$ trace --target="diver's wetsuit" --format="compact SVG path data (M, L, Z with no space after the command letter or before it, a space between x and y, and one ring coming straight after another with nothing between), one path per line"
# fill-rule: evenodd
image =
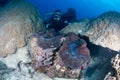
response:
M52 28L56 31L59 31L66 26L68 25L63 21L59 20L61 21L54 21L54 20L50 23L49 24L48 28Z

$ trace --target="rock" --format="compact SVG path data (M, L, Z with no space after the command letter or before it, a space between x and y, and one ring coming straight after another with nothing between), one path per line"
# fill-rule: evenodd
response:
M8 73L13 71L13 69L7 67L6 64L4 64L1 60L0 63L0 77L1 75L1 74Z
M112 58L111 62L112 66L115 70L115 74L117 75L113 76L117 78L116 80L119 80L120 78L120 63L119 65L120 61L120 54L118 54L113 58Z
M112 76L111 75L110 71L105 77L104 80L117 80L116 77Z
M110 12L106 12L99 16L95 19L89 22L88 23L83 21L80 22L75 25L71 24L71 27L67 26L69 27L64 28L61 32L67 33L70 32L74 32L78 33L82 35L88 36L90 40L90 42L91 42L97 45L101 45L101 46L109 48L113 50L118 51L120 50L120 43L119 45L120 41L120 13L112 11L108 11ZM78 25L78 24L82 23L84 22L85 24L85 26L81 25ZM73 23L75 24L77 23L75 23Z
M29 37L28 48L29 51L32 58L33 67L36 69L42 66L43 67L49 66L49 65L53 64L53 60L52 60L55 55L54 54L54 49L55 51L58 47L59 48L61 42L61 38L64 36L62 35L59 34L59 35L55 33L56 32L49 30L51 31L46 31L40 34L34 33L36 34L34 34Z
M11 54L4 58L0 58L0 80L53 80L50 78L46 75L40 72L35 71L32 67L31 64L31 58L29 56L26 45L25 47L23 47L19 49L18 50L15 54Z
M32 62L33 68L36 70L38 70L42 72L48 71L44 69L46 69L54 63L54 60L53 60L55 57L55 50L60 47L61 42L61 38L64 36L60 34L58 34L52 30L47 30L49 31L46 31L42 33L37 34L37 33L30 36L29 38L28 47L28 51L29 51L32 58Z
M87 45L86 41L82 39L80 39L77 35L73 33L69 33L65 40L63 41L63 45L60 47L59 54L62 60L62 61L66 67L72 69L72 70L77 69L81 68L80 67L84 68L83 65L84 64L89 64L90 60L90 54L89 50L86 45Z
M46 75L42 73L35 71L37 72L34 71L30 65L25 63L21 63L20 66L21 69L20 70L16 68L14 71L8 74L3 74L3 77L1 77L5 80L53 80Z
M90 23L91 19L85 18L87 19L84 19L78 22L75 22L67 26L60 31L61 33L65 33L66 34L70 32L73 32L77 34L84 34L89 28L89 26L86 26Z
M41 34L34 34L30 36L29 41L29 50L32 57L32 65L35 70L45 72L48 76L54 78L52 77L69 78L77 78L81 75L81 71L87 67L90 61L90 54L89 50L86 45L87 45L86 41L82 39L81 39L74 33L70 33L65 36L63 34L59 34L49 31L48 31L44 33L40 35Z
M63 43L58 52L59 54L58 60L56 60L56 64L59 65L60 65L61 69L59 69L60 71L58 73L61 71L61 74L63 69L64 71L62 72L66 75L63 75L63 77L70 78L78 78L78 77L83 75L81 74L84 68L85 70L90 62L90 57L91 59L89 49L87 48L87 44L85 40L79 38L78 35L77 35L74 33L68 33L67 37L66 35L64 42L63 40Z
M107 47L113 50L118 51L120 50L120 43L119 45L120 41L120 13L116 12L113 12L112 11L104 13L97 18L97 19L92 22L91 27L85 34L87 36L89 36L90 41L94 43L95 44L100 45L104 47Z
M1 61L5 64L6 64L7 67L10 68L16 69L17 68L20 61L25 62L23 63L27 63L31 62L31 60L27 50L27 49L26 45L25 47L18 49L16 53L14 54L8 55L8 56L4 58L0 58L0 62Z
M9 4L8 2L4 7L0 8L1 12L0 13L0 34L1 32L0 37L0 56L6 56L8 54L15 53L15 51L19 48L27 44L26 40L29 34L32 33L39 31L44 30L44 28L43 21L39 15L39 14L35 8L29 3L28 3L23 0L11 0L10 2L9 0Z
M77 79L73 79L61 78L53 78L53 80L79 80Z
M4 80L53 80L44 74L42 73L36 73L38 72L34 73L35 74L31 77L32 76L28 73L20 72L13 72L10 74L5 74L3 77Z

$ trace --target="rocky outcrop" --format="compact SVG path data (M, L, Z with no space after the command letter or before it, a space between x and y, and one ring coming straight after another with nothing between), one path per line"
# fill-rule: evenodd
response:
M67 26L60 31L61 33L65 33L66 34L70 32L73 32L77 34L84 34L87 30L88 32L89 26L88 27L89 23L93 20L91 19L85 18L87 19L80 20L79 22L75 22Z
M68 28L69 30L69 26L63 29L62 32L66 32L67 29L67 33L68 32L74 32L75 29L76 33L80 33L81 35L85 35L89 37L90 41L97 45L100 45L104 47L107 47L113 50L118 51L120 50L120 43L119 45L120 41L120 13L112 11L111 11L104 13L92 21L88 23L83 22L87 25L82 27L81 25L72 26L73 24L71 26L73 27L71 27L69 31ZM85 29L85 32L82 31ZM77 23L79 24L82 22Z
M1 32L0 37L0 56L5 56L6 54L10 54L15 52L17 48L21 47L25 45L26 45L26 41L27 37L30 33L32 33L42 30L44 30L44 27L43 22L39 15L39 14L36 10L31 4L26 2L22 0L10 0L12 1L8 1L10 2L4 6L5 7L0 8L1 9L0 16L0 34Z
M73 78L77 78L83 74L81 74L82 72L84 68L85 70L90 62L90 58L91 60L89 49L87 48L87 44L85 40L79 38L79 36L74 33L70 33L66 35L60 34L58 34L52 31L46 31L48 32L44 32L44 34L34 34L30 36L29 41L28 49L29 49L32 59L32 65L35 70L46 73L48 76L53 78L54 77Z
M8 68L10 68L14 69L18 68L18 65L20 62L29 63L31 62L31 59L27 50L27 49L26 45L25 47L19 48L15 54L11 54L4 58L5 57L1 58L0 57L0 61L7 65Z
M112 75L112 72L110 72L105 76L104 80L120 80L120 64L119 66L120 62L120 54L118 54L113 58L112 58L111 62L112 66L115 70L113 73L116 75Z
M30 47L26 46L25 47L19 48L15 54L11 54L6 57L0 58L0 79L3 80L78 80L76 79L71 79L63 78L59 78L56 76L52 78L49 77L45 74L39 71L34 70L33 67L34 66L36 65L34 65L32 66L31 62L31 58L27 49ZM54 65L56 66L53 66L59 69L61 67L57 65L58 66ZM50 71L54 70L51 68L53 67L47 69L51 70ZM44 66L43 64L42 66Z
M48 77L48 76L44 74L33 70L33 69L30 63L31 63L31 59L28 53L27 47L25 46L26 47L19 48L15 54L8 55L8 56L4 58L0 58L0 80L52 80L52 79Z
M91 29L85 34L88 36L89 36L91 42L96 43L94 44L100 45L104 47L107 47L113 50L118 51L120 50L120 43L119 45L120 41L120 13L109 11L111 12L107 12L99 16L96 20L92 22L91 27Z
M82 73L83 70L87 68L87 67L90 62L90 58L91 60L89 49L87 48L87 44L85 40L79 38L79 36L74 33L70 33L66 35L60 34L58 34L53 31L47 31L42 33L37 34L37 33L30 36L29 39L28 49L32 58L32 65L35 70L46 73L48 76L54 78L52 77L74 78L78 78L80 76L84 76L84 73Z

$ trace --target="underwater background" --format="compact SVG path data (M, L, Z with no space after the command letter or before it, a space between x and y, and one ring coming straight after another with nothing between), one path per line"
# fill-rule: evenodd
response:
M0 0L0 80L120 80L120 7L119 9L120 1L118 0L50 0Z
M51 0L53 1L45 0L27 0L31 2L32 2L41 13L44 17L45 15L46 14L55 10L60 9L64 12L66 12L68 8L73 8L75 9L77 13L77 17L80 18L94 18L103 13L109 11L116 11L120 12L120 7L119 9L120 1L118 0Z

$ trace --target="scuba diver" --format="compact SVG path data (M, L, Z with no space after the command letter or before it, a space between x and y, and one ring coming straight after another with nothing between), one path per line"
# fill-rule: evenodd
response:
M67 21L68 23L72 23L76 21L76 10L72 8L69 8L66 13L66 14L63 15L62 18L63 21Z
M73 8L69 8L67 12L65 14L60 10L56 10L52 13L52 17L48 20L45 22L46 28L49 29L54 29L57 33L59 31L69 24L74 22L76 18L76 12Z

